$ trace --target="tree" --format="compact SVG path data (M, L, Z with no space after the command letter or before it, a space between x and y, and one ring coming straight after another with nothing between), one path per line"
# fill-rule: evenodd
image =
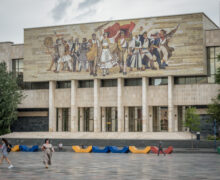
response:
M18 105L21 101L23 96L21 91L17 84L17 79L11 73L7 71L7 67L5 62L1 62L0 65L0 135L2 134L9 133L10 131L10 126L17 117L17 107Z
M208 107L208 113L211 117L210 121L213 122L215 119L218 125L219 123L220 125L220 89L219 92L216 98L212 99L212 105L211 103ZM215 82L218 84L220 84L220 67L218 67L216 71L215 78ZM218 55L218 61L220 61L220 55Z
M195 107L191 107L186 109L185 118L186 119L185 123L185 127L188 127L191 133L192 149L193 147L193 133L194 133L200 130L200 118L198 114L196 114L196 109Z

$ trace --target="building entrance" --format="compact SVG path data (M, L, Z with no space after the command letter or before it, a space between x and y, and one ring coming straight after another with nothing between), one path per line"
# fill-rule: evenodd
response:
M168 107L153 107L153 131L156 132L164 132L162 131L167 132L168 130Z
M105 111L106 121L106 131L109 132L113 132L117 131L117 108L115 107L106 107Z
M56 122L57 131L69 131L70 129L70 112L69 108L57 108L57 124Z
M128 108L129 114L129 120L128 118L129 124L129 132L141 132L142 130L142 108L140 107L130 107Z
M94 108L90 108L91 107L87 108L84 108L84 132L93 132L94 130L94 114L93 116L94 112Z

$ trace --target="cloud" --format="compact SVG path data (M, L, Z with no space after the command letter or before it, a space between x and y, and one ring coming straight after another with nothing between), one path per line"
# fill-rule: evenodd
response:
M102 0L84 0L83 2L79 3L78 7L79 11L80 9L84 9L92 6L100 2Z
M64 16L68 7L71 6L72 2L71 0L60 0L58 4L51 10L52 16L54 20L58 20L58 21L62 19Z
M89 9L83 13L80 14L75 17L74 16L74 20L81 20L85 18L90 17L96 14L97 11L95 9L91 8Z

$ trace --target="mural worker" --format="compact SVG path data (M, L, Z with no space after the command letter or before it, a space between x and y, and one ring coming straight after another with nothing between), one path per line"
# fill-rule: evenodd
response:
M55 42L55 44L53 44L53 38L51 37L46 37L44 40L44 44L47 49L47 52L45 53L50 54L51 58L51 62L49 68L48 67L47 71L51 71L54 64L55 64L55 68L54 71L56 71L58 63L59 57L60 59L58 45L60 38L58 37Z
M100 44L99 40L97 40L96 35L94 32L92 35L92 39L89 40L89 46L90 48L88 54L87 52L87 57L89 64L90 75L97 76L97 66L98 56L99 52Z
M172 56L172 51L173 53L174 49L173 47L169 47L168 42L169 44L169 42L177 30L179 26L179 25L178 23L177 27L168 33L163 29L161 29L159 33L160 41L160 48L159 48L161 56L162 61L162 65L164 66L168 66L168 61L171 56Z
M156 60L158 64L160 70L161 69L165 69L165 65L164 67L161 63L161 59L159 50L160 40L159 34L158 32L156 33L151 35L152 39L153 37L151 44L150 52L153 53L151 54L156 56Z
M52 156L53 151L54 153L54 149L52 145L52 143L51 145L49 139L45 139L45 143L41 146L43 147L41 148L44 153L43 156L43 163L45 164L45 168L48 168L48 165L51 165L52 163L51 164Z
M63 58L65 55L65 49L64 40L62 37L58 42L58 49L60 57L58 61L58 65L56 70L53 72L58 72L61 70L59 69L64 70L64 58Z
M120 37L118 39L118 50L119 62L119 66L120 70L119 73L122 73L122 71L125 76L127 73L127 65L126 61L128 53L128 43L125 37L125 32L121 30L120 35Z
M101 47L101 52L100 63L99 65L102 70L102 75L104 76L109 74L109 69L113 67L114 65L113 61L113 57L110 52L110 44L115 42L115 38L117 37L120 32L119 30L114 37L110 38L108 38L108 34L106 31L102 36L102 32L101 30L99 31L100 35Z
M148 37L147 35L147 31L146 31L141 35L139 35L139 38L141 42L142 46L142 64L144 65L143 70L147 69L149 68L149 64L150 64L150 68L153 70L157 70L156 69L154 65L153 57L150 51L151 41Z
M77 64L80 54L79 50L80 48L79 38L76 38L74 43L73 39L72 37L72 41L71 45L72 43L71 47L70 54L73 60L73 67L72 65L73 69L73 72L76 72L77 71L76 66L77 68Z
M139 40L138 35L136 35L133 37L133 41L130 44L130 52L132 55L131 54L130 65L130 71L133 71L133 68L136 68L137 70L141 70L142 66L141 50L141 42Z
M1 148L2 148L2 156L0 160L0 165L4 159L8 162L9 166L8 169L14 168L13 167L13 166L11 162L8 158L8 153L10 152L11 148L11 146L5 138L2 138L2 144L3 144Z
M82 69L86 71L87 73L88 71L88 61L87 57L88 47L88 43L86 38L83 38L83 40L81 44L80 43L80 47L79 52L80 52L79 59L79 71L80 73Z
M64 66L63 70L64 69L65 71L66 67L68 71L72 71L72 57L70 55L70 47L68 43L67 42L67 41L62 42L64 43L65 51L63 58Z

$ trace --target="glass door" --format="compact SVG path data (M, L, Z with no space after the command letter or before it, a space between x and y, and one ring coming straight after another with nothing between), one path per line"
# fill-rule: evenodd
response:
M109 132L113 132L117 131L117 108L115 107L106 107L105 111L106 115L105 113L106 117L105 115L106 119L106 131Z
M142 108L140 107L129 107L129 132L141 132L142 130Z

